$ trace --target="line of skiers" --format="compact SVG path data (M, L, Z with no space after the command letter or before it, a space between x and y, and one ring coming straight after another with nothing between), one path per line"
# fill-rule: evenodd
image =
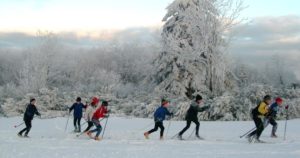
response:
M279 110L279 109L282 105L283 101L280 97L276 98L274 103L272 103L272 99L270 95L266 95L263 99L263 101L254 108L251 113L252 115L252 117L256 127L256 130L255 130L249 134L247 136L249 142L264 142L259 139L262 133L265 128L269 123L273 126L272 128L271 137L276 138L277 138L276 132L277 130L278 125L276 121L277 114Z
M93 97L90 104L85 105L81 103L81 99L82 98L78 97L73 105L68 109L70 114L73 110L74 122L73 120L74 128L74 132L81 133L81 128L80 124L82 116L83 109L85 109L85 119L88 124L87 128L82 132L85 133L91 138L97 140L102 139L98 136L101 134L102 127L100 123L100 119L109 117L109 110L107 109L108 103L107 101L102 101L102 105L98 105L100 101L98 97ZM271 105L272 99L270 95L266 95L261 103L254 108L251 112L254 123L255 123L256 129L247 136L249 142L262 142L259 138L264 129L269 123L273 126L271 136L272 137L277 138L276 132L278 125L276 121L276 116L283 102L282 98L276 98L274 103ZM178 139L183 140L182 136L189 128L192 122L196 124L196 129L195 134L198 139L202 139L199 134L199 129L200 125L198 117L198 112L202 112L208 110L211 106L206 106L200 107L203 100L202 96L197 95L195 100L191 103L185 117L186 122L186 126L176 135ZM150 134L156 131L160 128L160 138L162 141L164 134L164 127L163 122L167 116L173 117L173 113L169 112L168 108L170 104L167 99L161 99L161 105L154 113L154 128L144 133L145 138L148 139ZM26 127L17 134L20 136L25 132L24 137L28 137L28 134L32 126L31 122L35 114L41 116L37 109L35 105L36 101L35 99L31 99L25 111L23 120L24 120ZM95 136L91 136L93 132L97 132ZM97 127L93 130L90 130L93 126Z
M87 121L88 125L86 129L85 129L83 133L85 133L91 138L96 140L100 140L101 139L99 136L102 130L102 127L100 123L100 119L108 117L109 110L107 109L108 103L107 101L102 101L102 103L99 107L98 105L100 101L98 97L93 97L91 103L89 104L84 105L81 103L81 99L79 96L76 100L76 104L75 102L69 109L69 114L73 110L74 110L73 114L74 118L74 132L78 132L79 133L81 132L80 121L82 117L82 113L83 109L86 109L85 116L85 120ZM96 132L96 136L92 136L92 132L93 133ZM92 130L90 130L94 125L96 128Z

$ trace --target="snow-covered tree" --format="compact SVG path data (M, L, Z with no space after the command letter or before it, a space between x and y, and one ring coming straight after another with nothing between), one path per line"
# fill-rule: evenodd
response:
M226 63L226 59L223 53L225 52L227 42L224 36L226 32L234 22L233 20L239 9L231 10L227 8L240 7L240 4L234 5L232 1L228 0L176 0L167 7L168 12L163 19L165 23L162 34L163 42L163 50L159 55L154 62L155 66L155 70L152 76L152 80L158 85L157 90L161 91L165 91L174 95L191 97L194 93L201 92L207 94L220 94L229 87L233 87L232 81L234 77L227 68ZM231 14L228 14L229 10Z

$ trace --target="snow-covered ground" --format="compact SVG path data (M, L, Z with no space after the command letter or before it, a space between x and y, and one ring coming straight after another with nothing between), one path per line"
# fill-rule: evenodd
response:
M248 144L246 139L240 139L239 136L254 126L253 122L201 122L200 134L206 140L195 140L194 137L184 141L180 141L175 139L169 139L184 127L185 122L181 121L172 121L169 131L167 132L169 122L165 121L166 133L167 135L164 141L158 140L158 132L150 136L150 140L143 139L143 132L152 128L153 124L151 119L122 118L110 118L108 124L103 141L95 141L90 139L84 135L78 138L72 132L72 120L70 118L68 132L64 132L64 130L67 118L44 119L34 119L32 131L30 133L31 139L17 137L17 133L23 126L17 129L13 127L21 121L21 118L0 118L0 158L75 158L161 158L167 158L165 157L176 158L191 157L195 158L199 157L208 158L265 158L269 157L276 158L300 158L300 120L288 120L287 140L283 142L284 121L280 122L278 132L279 138L275 139L269 137L271 128L270 125L264 132L261 139L271 143L259 144ZM194 129L194 125L184 135L186 139Z

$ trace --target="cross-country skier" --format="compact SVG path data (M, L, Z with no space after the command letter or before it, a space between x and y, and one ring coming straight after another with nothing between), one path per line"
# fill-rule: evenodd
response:
M32 126L32 121L35 114L39 116L41 116L41 115L38 111L35 104L36 102L37 101L33 98L31 99L30 100L30 104L27 105L26 111L25 111L23 120L24 120L26 127L27 128L25 128L18 133L18 136L22 137L23 132L25 132L24 138L25 137L29 138L28 137L28 134Z
M99 101L100 100L96 97L93 97L90 106L87 106L87 108L85 114L85 118L88 124L88 127L83 131L86 132L90 130L90 129L93 125L92 119L93 115L95 112L97 108Z
M147 132L144 133L145 138L148 139L149 139L149 135L154 132L158 130L159 127L160 129L160 139L163 140L164 129L163 122L165 119L166 115L172 116L174 114L170 112L169 112L167 108L169 105L169 101L165 99L162 99L161 102L161 106L155 111L154 115L155 127L151 130Z
M70 114L73 109L74 111L73 115L74 117L73 123L74 125L74 132L81 132L81 128L80 124L82 123L80 123L82 116L82 112L85 107L86 106L82 103L81 102L81 98L79 97L77 97L76 102L69 108L69 112Z
M278 125L275 119L276 119L277 116L276 116L283 102L283 100L280 97L276 98L274 103L269 107L269 112L267 118L268 116L269 122L273 127L272 128L271 137L276 138L277 138L276 132L277 130Z
M198 120L198 112L202 112L210 108L208 107L210 106L206 106L200 107L200 105L202 101L202 96L198 95L197 94L195 101L192 102L188 110L185 118L186 120L186 126L183 130L179 132L178 137L178 139L182 140L183 139L182 136L186 130L188 130L191 124L191 122L194 122L196 125L196 133L195 133L197 138L202 139L199 135L199 130L200 124Z
M272 100L270 95L266 95L263 99L263 100L257 107L252 110L252 117L254 121L256 128L256 129L247 136L249 142L252 142L254 138L254 141L258 143L264 142L259 139L264 129L264 120L265 120L267 115L268 115L269 110L268 106L269 106Z
M100 125L100 121L99 119L110 116L108 115L108 111L109 112L107 108L108 104L108 102L107 101L103 101L101 106L98 108L97 109L93 115L92 120L92 121L96 127L96 129L88 131L87 134L89 137L99 141L100 139L99 135L100 135L102 128L101 123ZM96 137L92 137L92 135L91 134L95 132L97 132L95 136Z

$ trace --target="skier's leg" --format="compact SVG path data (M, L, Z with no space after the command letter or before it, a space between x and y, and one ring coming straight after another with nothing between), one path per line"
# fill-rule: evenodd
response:
M30 131L31 127L32 127L31 122L31 120L25 120L25 123L27 128L26 129L25 136L27 136Z
M186 122L186 126L183 130L179 132L179 136L181 136L188 128L189 130L189 128L191 124L191 120L187 120Z
M159 124L159 122L155 122L155 127L151 130L146 133L150 134L158 130Z
M253 117L253 120L255 124L256 128L257 129L252 132L247 136L249 138L255 135L256 135L259 124L260 120L259 122L260 119L257 117Z
M195 133L198 138L199 136L199 132L200 124L198 120L197 120L192 121L196 124L196 133Z
M90 133L93 133L98 131L97 127L99 126L97 125L101 125L100 124L99 120L93 120L93 124L95 125L96 129L90 131Z
M74 116L73 123L75 129L74 130L76 133L77 128L76 124L77 120L76 116L75 118Z
M271 136L273 137L277 137L276 134L277 129L278 125L274 118L272 118L270 119L270 123L273 127L272 126L272 131Z
M264 125L262 120L259 118L258 117L257 124L258 122L257 129L256 138L258 141L264 129Z
M95 137L97 138L97 136L98 138L102 130L102 126L99 124L96 129L97 129L97 132Z
M164 130L165 129L163 125L163 122L158 122L158 127L161 129L160 134L160 138L162 139L163 138Z
M78 118L77 121L78 128L77 132L81 132L81 118Z
M89 131L92 126L93 126L93 122L89 121L88 122L88 127L83 131L85 132Z
M23 131L24 133L27 129L27 125L25 128L21 130L18 134L21 135L23 134Z

